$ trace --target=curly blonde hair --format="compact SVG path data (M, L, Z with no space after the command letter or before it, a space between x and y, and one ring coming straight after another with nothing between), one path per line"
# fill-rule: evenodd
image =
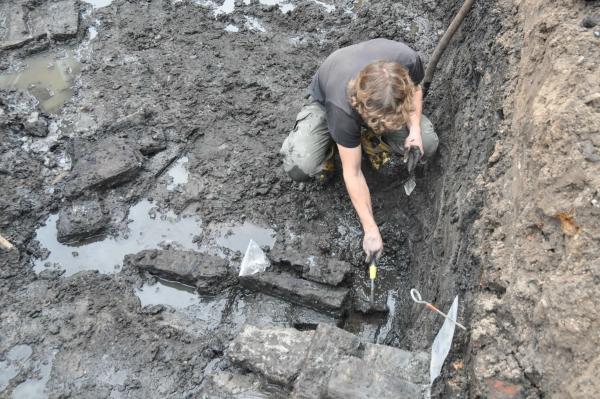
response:
M381 134L387 131L396 131L401 129L408 121L413 108L413 101L415 86L406 68L397 63L388 61L374 61L361 70L355 79L350 80L347 87L347 91L350 103L372 130L377 134Z

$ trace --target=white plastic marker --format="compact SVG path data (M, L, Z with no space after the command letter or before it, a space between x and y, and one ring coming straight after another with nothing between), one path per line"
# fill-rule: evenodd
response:
M458 296L456 296L450 309L448 312L451 317L447 317L434 340L431 351L430 376L431 385L440 374L444 363L451 348L455 329L457 323L450 321L456 318L458 306Z
M254 274L260 272L264 272L270 264L265 254L260 247L254 240L250 239L247 249L241 264L239 276L245 276Z
M412 298L415 303L421 304L425 304L427 308L438 313L455 324L459 327L466 331L466 327L459 323L454 319L450 317L446 314L442 312L436 307L430 303L423 300L420 293L417 289L413 288L410 292Z

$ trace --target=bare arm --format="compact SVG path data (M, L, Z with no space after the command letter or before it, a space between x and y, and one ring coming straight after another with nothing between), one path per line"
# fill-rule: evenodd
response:
M363 247L368 257L372 255L377 255L383 250L383 244L379 230L373 216L370 193L361 169L361 147L349 148L338 145L339 152L342 163L344 180L352 203L357 213L364 232Z
M409 134L405 142L405 148L410 148L410 146L417 146L420 148L421 154L424 154L421 133L421 122L423 99L423 93L421 88L419 84L416 89L413 99L413 106L414 110L411 114L407 126L409 130Z

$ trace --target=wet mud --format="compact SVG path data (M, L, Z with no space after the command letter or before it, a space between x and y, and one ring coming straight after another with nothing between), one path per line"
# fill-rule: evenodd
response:
M277 1L129 0L51 1L52 7L27 0L0 5L0 17L11 15L11 25L0 31L0 234L15 245L13 252L0 249L0 397L32 397L198 397L206 392L225 392L231 386L258 397L289 397L291 382L263 371L246 375L250 362L227 350L234 341L243 339L246 325L309 332L331 324L345 330L353 352L332 380L331 395L346 396L334 381L346 381L346 370L369 364L362 347L356 353L353 340L396 347L414 354L428 351L443 320L411 301L409 291L417 287L427 300L447 309L456 295L460 296L459 319L468 326L482 321L479 292L502 290L497 282L480 283L490 261L481 251L487 233L479 220L490 187L481 180L499 160L497 144L510 114L505 102L514 88L512 79L519 57L519 40L501 41L515 30L513 8L503 2L477 2L440 62L425 108L440 138L439 154L417 174L417 189L407 198L397 174L378 174L364 166L385 245L374 299L389 311L368 315L360 311L371 289L361 247L361 230L339 174L330 184L295 183L284 174L278 152L304 100L306 86L322 59L339 47L375 37L400 39L419 51L425 64L459 4L454 1ZM544 390L519 365L500 363L498 374L482 373L474 364L482 332L474 337L459 331L441 379L433 386L433 397L490 395L507 387L523 397L536 397ZM250 238L263 247L273 267L249 280L236 277ZM517 344L513 342L497 348L496 355ZM203 264L191 272L180 265ZM67 23L56 24L59 10ZM309 376L316 364L302 370ZM493 360L482 366L493 370Z
M337 47L376 36L399 37L418 48L426 61L446 21L425 3L394 4L393 18L385 16L390 5L367 5L349 2L208 2L174 1L128 2L116 0L110 4L78 5L81 19L75 36L62 43L49 39L49 50L29 56L33 41L7 53L14 61L1 82L25 75L35 59L50 60L61 50L76 55L77 65L61 75L70 92L22 82L22 86L3 84L2 107L7 118L3 160L2 233L20 248L3 261L3 318L13 324L1 349L8 352L16 345L30 344L35 358L52 356L49 378L35 364L23 365L6 360L4 393L12 396L27 388L28 377L36 380L43 396L101 397L194 396L208 376L234 367L222 353L245 324L313 329L321 322L344 327L363 340L418 350L428 348L441 322L432 317L413 327L414 312L405 298L415 283L413 250L424 239L419 218L435 208L436 182L426 180L440 172L439 160L426 171L411 199L399 197L400 181L370 173L377 215L387 244L376 292L376 302L387 305L389 313L366 315L358 311L368 297L369 285L360 247L361 232L339 175L329 186L293 183L282 171L278 151L302 103L307 83L321 60ZM255 281L223 284L219 291L194 288L198 281L165 271L178 250L221 257L234 277L250 238L264 248L275 263L293 268L268 273ZM52 133L26 136L30 146L21 146L22 126L37 111ZM333 260L348 263L351 273L320 275ZM43 80L47 84L60 65L57 60ZM52 108L37 89L51 90ZM437 297L442 303L455 293L453 284L447 297ZM22 95L10 89L29 89Z

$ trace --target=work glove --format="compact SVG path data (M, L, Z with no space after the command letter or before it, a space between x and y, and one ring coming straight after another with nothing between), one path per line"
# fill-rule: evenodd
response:
M381 255L383 251L383 242L378 228L370 231L366 231L363 240L363 249L366 255L366 262L369 262L373 259L378 259Z

